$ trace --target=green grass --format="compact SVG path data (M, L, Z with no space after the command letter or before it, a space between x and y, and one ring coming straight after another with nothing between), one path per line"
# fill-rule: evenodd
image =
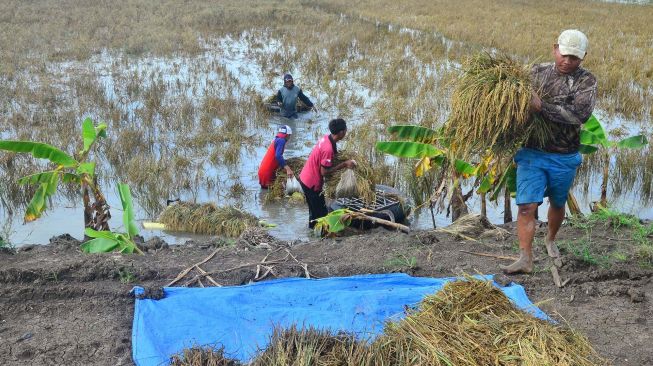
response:
M577 240L560 241L560 249L587 264L594 266L598 266L606 268L610 267L614 261L611 256L603 253L598 253L591 244L591 241L584 238Z
M393 258L389 259L384 262L384 265L395 269L406 270L414 270L417 266L417 261L416 257L412 256L408 256L403 254L399 254Z
M120 268L118 272L118 275L121 283L126 284L132 283L136 280L136 276L129 270L124 268Z

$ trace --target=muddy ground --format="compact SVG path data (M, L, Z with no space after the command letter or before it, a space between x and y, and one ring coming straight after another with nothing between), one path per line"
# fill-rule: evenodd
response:
M504 235L474 235L479 241L465 240L445 232L423 231L404 234L378 229L341 238L317 240L307 243L279 242L258 233L250 233L237 242L215 249L225 241L190 242L185 245L169 246L154 239L146 243L149 249L145 255L83 254L78 250L79 242L68 236L53 238L50 244L23 248L16 253L0 249L0 365L131 365L131 329L134 301L129 290L135 285L156 288L170 283L180 272L217 251L214 257L201 266L221 285L245 284L258 278L256 265L263 260L280 262L262 280L278 277L305 276L306 270L314 277L342 276L371 273L406 272L412 275L441 277L465 273L499 274L498 264L508 264L508 260L466 254L461 250L516 256L516 239L513 226L507 225ZM562 289L556 286L548 269L551 264L540 241L545 229L539 228L535 274L513 276L509 279L524 285L530 298L555 319L563 319L587 335L597 350L616 365L653 365L652 297L653 291L653 270L634 258L598 265L566 250L560 273L563 281L568 280ZM609 249L628 244L627 235L607 228L592 231L592 249ZM583 229L564 226L558 238L572 243L587 234ZM191 272L176 284L183 285L196 279L197 272ZM266 270L261 267L258 276L264 277ZM498 276L500 282L508 279Z

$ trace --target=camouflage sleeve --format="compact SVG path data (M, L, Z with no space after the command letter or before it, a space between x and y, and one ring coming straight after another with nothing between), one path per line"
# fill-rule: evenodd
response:
M557 123L571 125L582 125L590 116L595 106L597 90L597 83L596 79L590 72L577 79L575 87L571 93L567 94L548 96L550 97L542 99L542 115L548 120Z

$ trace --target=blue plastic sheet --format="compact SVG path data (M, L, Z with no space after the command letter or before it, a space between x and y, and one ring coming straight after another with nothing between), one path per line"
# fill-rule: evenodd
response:
M251 360L259 349L265 349L275 325L286 327L294 325L354 333L360 338L370 339L382 333L384 321L401 319L404 315L405 306L415 307L426 295L434 294L447 282L456 278L436 278L414 277L404 274L381 274L319 279L288 278L261 282L242 286L202 288L164 288L165 298L159 300L136 299L132 333L133 361L139 366L168 365L171 356L193 346L223 345L227 356L245 362ZM543 319L549 318L530 302L522 286L514 284L502 287L495 283L518 307ZM133 290L137 295L143 292L143 288L137 287Z

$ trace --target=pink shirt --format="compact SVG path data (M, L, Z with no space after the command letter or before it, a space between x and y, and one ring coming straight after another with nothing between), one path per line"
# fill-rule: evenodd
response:
M330 139L330 135L328 134L321 138L311 152L299 176L299 178L304 185L317 192L322 191L323 181L323 177L321 173L320 167L328 168L332 167L332 160L336 151L335 150L335 143Z

